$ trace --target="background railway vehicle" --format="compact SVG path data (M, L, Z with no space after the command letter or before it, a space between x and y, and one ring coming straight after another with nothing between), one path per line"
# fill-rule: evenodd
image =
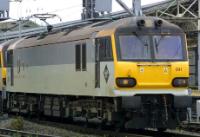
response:
M7 57L6 59L7 54L6 53L7 49L10 45L11 44L15 42L16 41L18 40L16 39L13 39L9 40L0 44L0 88L1 94L0 92L1 96L0 102L1 104L1 112L3 111L3 107L5 110L6 106L6 103L3 103L4 98L5 100L7 99L6 94L6 83L7 73L6 75L7 71L6 67L7 61L6 62Z
M24 38L10 45L7 50L6 63L7 68L6 79L6 93L7 111L21 113L38 114L48 116L67 118L71 118L81 121L113 125L117 127L134 128L156 128L160 130L168 128L175 128L182 121L186 119L187 113L187 108L191 103L188 87L189 68L185 34L180 28L164 20L154 17L130 17L118 20L106 20L97 22L78 28L70 29L60 32L50 32L49 34L37 35Z
M15 40L16 41L14 38L13 40L9 40L1 44L0 45L0 65L1 63L0 67L1 65L0 70L0 80L1 78L0 83L0 89L2 92L5 88L6 84L6 59L5 61L6 57L6 53L7 49L11 43L12 44Z

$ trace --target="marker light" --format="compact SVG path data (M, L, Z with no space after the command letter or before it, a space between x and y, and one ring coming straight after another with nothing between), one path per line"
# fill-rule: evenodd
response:
M116 81L117 86L120 87L134 87L136 84L136 80L133 78L117 78Z
M188 85L188 78L175 78L172 83L173 86L176 87L187 87Z
M141 27L145 25L145 20L138 20L137 23L138 27Z

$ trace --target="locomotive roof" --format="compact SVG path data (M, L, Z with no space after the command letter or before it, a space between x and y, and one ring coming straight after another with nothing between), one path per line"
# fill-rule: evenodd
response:
M8 47L8 46L13 44L17 39L13 39L6 41L0 44L0 51L4 50L3 49Z
M133 29L141 31L142 30L138 29L138 25L137 24L138 20L144 20L148 22L147 26L144 27L151 28L155 28L154 21L157 20L162 20L162 24L161 29L162 29L168 33L170 32L183 33L182 29L175 25L159 18L155 17L128 17L130 18L125 18L117 20L106 20L90 24L86 26L78 28L70 29L65 30L65 31L39 35L25 38L24 39L19 41L13 45L9 47L9 49L22 48L26 48L36 46L46 45L56 43L60 43L68 41L76 41L85 39L89 39L95 33L108 30L112 33L119 31L124 28L133 28ZM145 33L145 28L144 31Z

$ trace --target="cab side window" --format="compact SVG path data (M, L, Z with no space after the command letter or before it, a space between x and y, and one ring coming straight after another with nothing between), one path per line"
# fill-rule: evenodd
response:
M87 61L86 63L87 59L86 61L87 57L86 53L87 55L86 50L86 44L84 44L86 43L82 44L82 71L86 71L87 69L87 63L86 65Z
M75 55L76 59L76 64L75 62L76 66L76 71L80 71L81 69L81 55L80 57L81 51L81 44L80 46L79 44L75 46L75 53L76 57Z
M13 67L13 50L9 50L11 51L7 51L7 67Z
M99 45L99 53L100 61L112 61L113 60L112 47L111 42L111 38L109 37L102 37L104 38L100 38L98 39Z
M77 44L75 47L75 61L76 61L75 63L76 71L87 71L87 48L86 43L81 43L83 44Z

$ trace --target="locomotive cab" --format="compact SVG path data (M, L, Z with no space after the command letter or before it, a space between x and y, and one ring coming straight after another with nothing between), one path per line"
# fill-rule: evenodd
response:
M127 128L132 128L155 127L160 129L169 128L175 128L179 120L182 121L186 119L187 107L191 106L191 98L187 95L189 95L188 87L189 67L187 51L186 38L184 32L178 27L163 20L156 18L146 18L140 17L135 19L131 19L120 26L114 31L105 43L100 43L98 37L96 44L99 49L99 57L105 56L109 58L100 59L101 63L97 62L96 64L96 87L101 87L102 82L104 88L106 83L115 87L112 87L114 96L121 97L121 107L130 112L126 115L132 115L126 125ZM176 116L172 113L175 112L180 119L176 120ZM110 32L104 32L103 35L108 34ZM102 48L106 49L102 53ZM113 65L113 71L111 67L109 67ZM138 115L142 113L142 117ZM113 79L109 78L113 76Z
M155 94L172 94L174 95L179 94L183 94L188 95L187 91L189 72L187 53L186 46L186 41L184 33L181 31L172 27L173 28L169 28L166 24L161 25L158 29L154 24L155 24L153 20L146 20L152 24L150 25L148 24L143 26L129 27L119 28L116 33L115 37L116 41L116 56L117 56L115 64L115 78L116 82L115 89L123 89L126 93L126 89L128 93L130 89L134 89L136 94L142 94L146 89L151 90L155 90ZM172 89L175 91L168 91Z

